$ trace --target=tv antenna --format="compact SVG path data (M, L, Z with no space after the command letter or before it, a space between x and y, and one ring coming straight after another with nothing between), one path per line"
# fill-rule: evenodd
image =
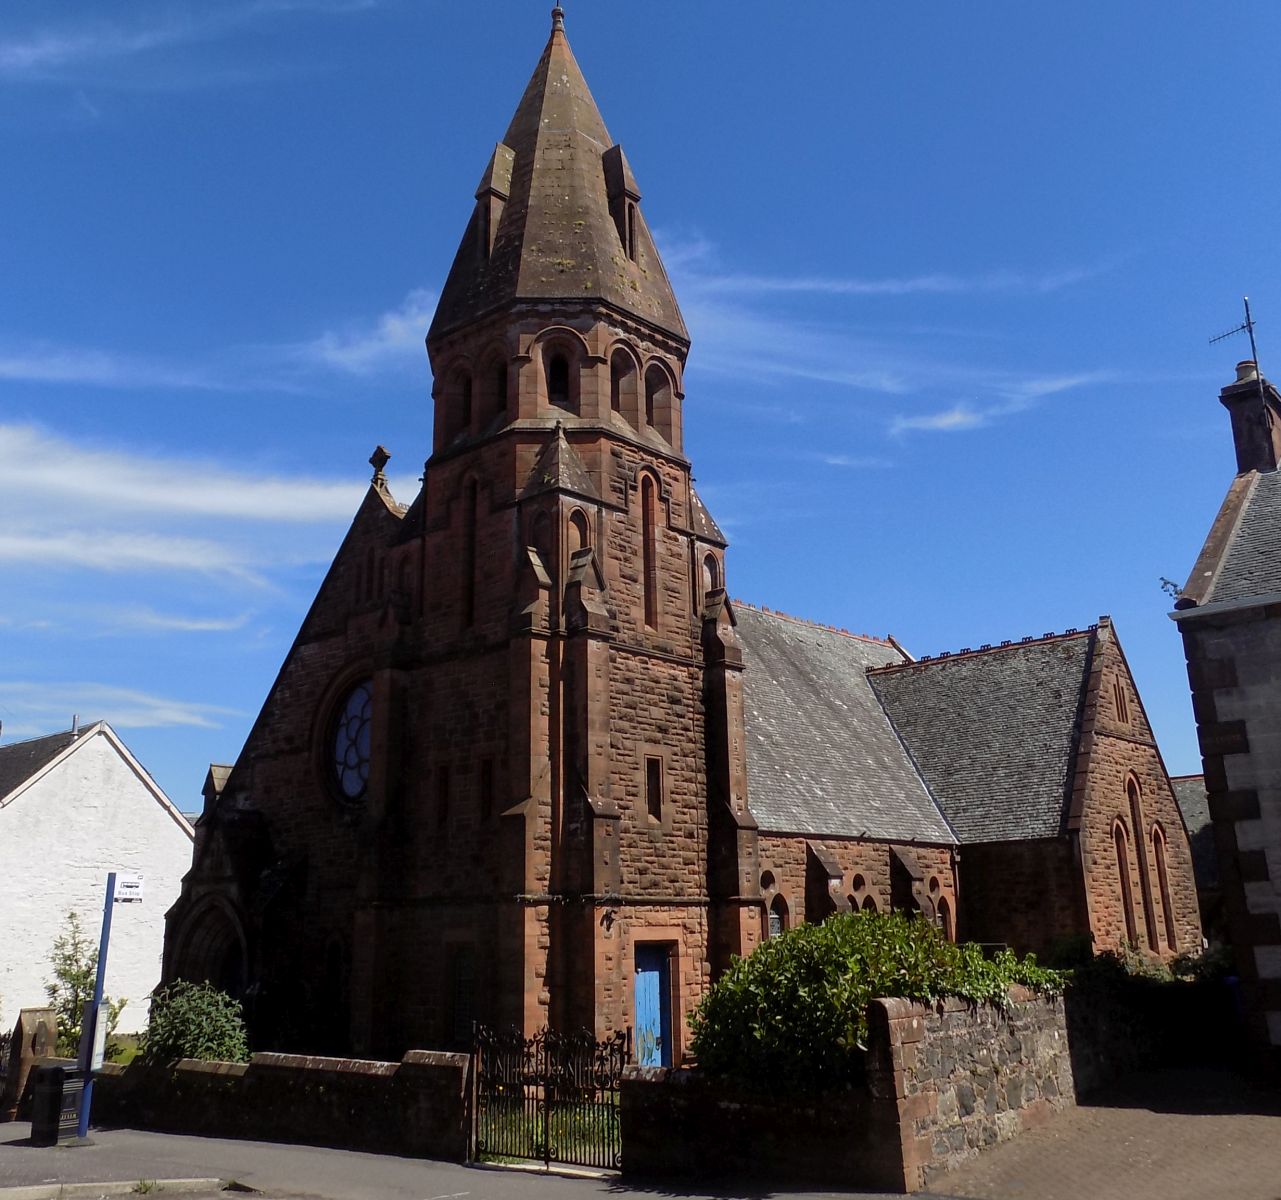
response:
M1255 324L1252 318L1248 296L1243 298L1245 318L1241 324L1209 339L1211 345L1243 332L1248 334L1251 350L1251 356L1254 366L1260 401L1266 415L1268 411L1263 383L1263 376L1258 358L1254 332Z

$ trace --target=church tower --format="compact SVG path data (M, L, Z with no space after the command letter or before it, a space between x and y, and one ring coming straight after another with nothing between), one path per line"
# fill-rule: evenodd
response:
M724 586L726 540L695 492L681 429L689 335L641 209L641 192L621 146L612 140L571 51L557 6L548 43L503 138L492 151L426 341L433 378L433 438L420 495L404 510L387 493L385 451L375 452L373 484L234 769L208 796L198 861L170 918L166 974L238 977L270 1014L302 987L313 1005L339 1004L356 1053L463 1044L472 1022L634 1031L641 1062L678 1062L686 1015L730 954L749 952L763 929L755 825L747 806L740 654Z
M657 990L670 998L668 1039L679 1036L683 1011L707 984L718 939L741 950L737 933L721 931L709 910L708 839L730 835L733 870L719 891L737 897L738 833L709 820L708 705L726 707L724 677L737 667L723 592L725 539L695 493L683 447L683 374L690 338L641 209L641 192L622 148L609 134L567 41L562 11L556 8L547 45L507 130L489 160L427 340L435 384L434 444L426 475L426 552L436 593L427 614L432 640L506 670L510 681L506 724L480 752L505 761L504 863L523 904L507 942L527 952L520 1023L619 1028L632 1022L636 972L654 971ZM478 676L470 673L449 710L466 709ZM741 759L741 712L730 715ZM735 786L744 813L741 765ZM741 703L731 677L729 706Z

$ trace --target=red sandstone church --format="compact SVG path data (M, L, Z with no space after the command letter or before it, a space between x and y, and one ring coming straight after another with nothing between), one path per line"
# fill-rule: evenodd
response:
M1081 935L1103 948L1127 942L1164 958L1202 944L1187 835L1120 645L1106 617L1089 629L915 661L898 646L737 604L726 593L725 538L695 491L681 433L688 332L640 207L641 193L622 149L610 136L570 50L557 8L550 39L510 125L481 176L472 213L427 337L435 406L434 439L420 494L405 508L389 494L379 447L372 482L234 767L210 769L194 864L168 920L165 976L212 980L244 997L258 1045L397 1057L406 1047L465 1044L473 1022L635 1031L642 1061L679 1062L686 1016L719 970L786 926L854 908L917 910L952 936L1042 950Z

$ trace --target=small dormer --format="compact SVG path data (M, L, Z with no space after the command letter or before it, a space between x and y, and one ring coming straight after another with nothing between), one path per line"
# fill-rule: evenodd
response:
M504 209L510 196L512 171L515 157L512 149L502 143L498 143L475 194L477 203L476 214L476 230L478 255L482 261L487 261L492 250Z
M637 206L641 198L636 182L621 146L617 144L606 151L602 157L610 212L616 226L623 249L629 259L633 261L637 260Z

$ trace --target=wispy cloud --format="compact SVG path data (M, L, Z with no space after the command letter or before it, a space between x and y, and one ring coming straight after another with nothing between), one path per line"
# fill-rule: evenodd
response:
M825 465L845 469L861 470L866 469L884 469L891 465L887 459L871 456L856 456L832 453L814 456Z
M837 278L814 276L789 277L733 274L706 275L694 285L706 294L722 293L740 296L796 293L835 296L905 296L922 294L951 295L982 293L1049 293L1077 284L1107 272L1111 265L1075 268L1035 275L1014 271L997 271L982 275L968 276L940 273L914 276L882 278Z
M270 18L302 13L353 13L377 7L377 0L255 0L251 3L211 5L203 12L165 7L130 24L95 20L36 29L26 33L0 36L0 78L13 82L39 82L65 79L79 67L137 59L176 47L220 38Z
M426 289L415 289L408 293L399 306L380 315L371 322L325 332L319 337L297 348L297 356L303 362L322 365L355 375L366 375L385 370L425 370L424 339L436 306L436 294Z
M147 389L156 388L222 390L230 385L206 370L185 366L181 367L133 356L43 342L38 342L22 348L0 348L0 379L33 383L82 384L121 389Z
M82 715L82 726L92 720L106 719L115 728L157 728L183 726L214 729L223 727L220 718L243 716L238 710L180 699L94 682L0 681L0 704L7 713L3 728L6 740L47 732L52 728L68 728L73 712Z
M898 415L890 422L889 431L892 436L913 432L961 432L983 427L998 419L1024 411L1044 398L1091 385L1117 381L1121 376L1116 372L1096 371L1045 377L1036 377L993 384L993 392L1006 397L1003 402L981 406L973 403L960 402L940 411L928 414Z
M0 425L0 498L9 498L6 507L18 503L24 494L76 501L81 512L101 518L105 512L143 512L231 518L250 521L325 523L351 516L365 489L363 481L335 482L300 477L290 478L230 469L217 464L79 444L27 425Z
M250 613L244 613L231 617L205 617L190 615L157 612L147 607L138 607L120 611L108 617L108 624L112 629L143 632L212 633L234 632L243 629L250 621Z
M124 533L98 530L59 532L0 532L0 563L18 563L31 566L64 567L112 572L193 572L209 575L225 575L259 587L265 583L264 577L230 546L210 540L139 532Z

